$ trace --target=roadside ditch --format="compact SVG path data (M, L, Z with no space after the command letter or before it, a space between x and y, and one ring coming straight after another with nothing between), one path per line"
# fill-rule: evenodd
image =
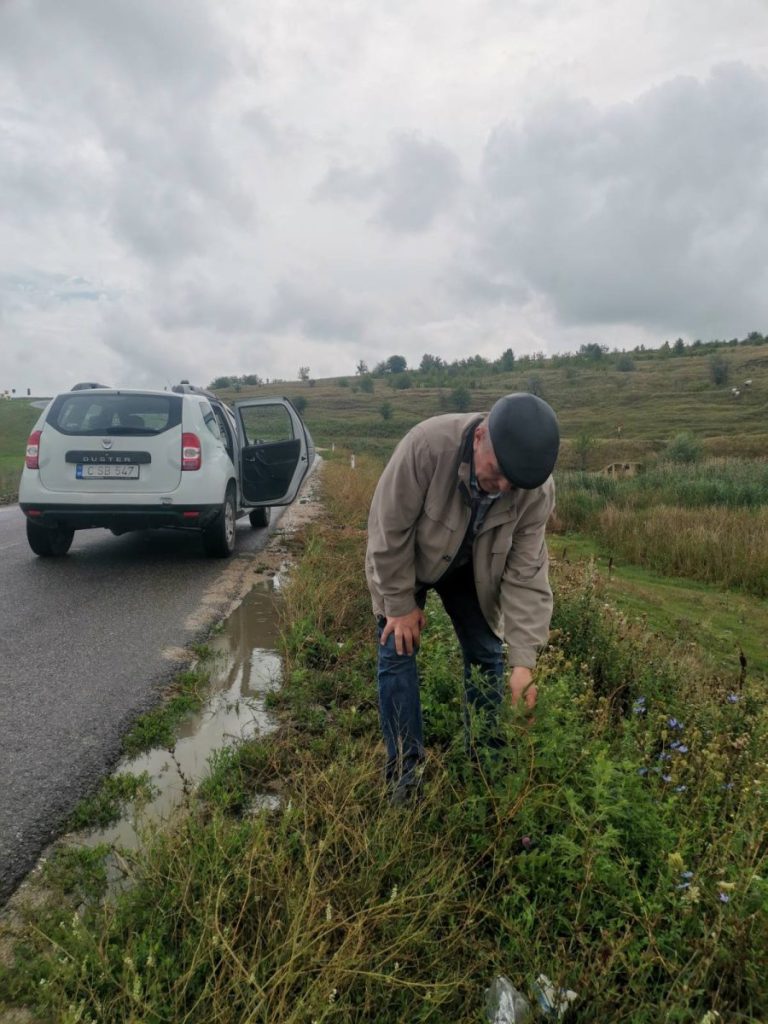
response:
M68 849L110 850L106 857L107 880L118 888L125 876L123 853L140 848L143 829L169 820L208 772L211 758L228 747L274 730L277 723L264 707L267 696L282 684L282 662L279 649L281 591L293 563L301 529L320 514L319 488L322 464L318 463L294 504L286 509L263 549L248 558L248 564L227 566L217 587L193 614L187 625L202 629L211 625L205 640L186 650L174 649L163 653L184 671L180 674L205 680L199 687L198 707L185 713L173 727L173 740L122 758L102 786L99 794L112 792L121 806L119 818L102 827L88 827L68 832L46 848L38 863L7 902L0 915L2 930L12 933L14 916L26 900L36 904L45 899L45 866L53 857ZM7 936L0 937L0 961L11 955ZM223 591L238 583L228 607L222 604ZM264 794L255 800L262 805L277 800L274 794ZM211 616L224 608L225 617L212 625ZM8 1017L0 1011L0 1024L22 1018ZM143 719L163 712L164 704Z

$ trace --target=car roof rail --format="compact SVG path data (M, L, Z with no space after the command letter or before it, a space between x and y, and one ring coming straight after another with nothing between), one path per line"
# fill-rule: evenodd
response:
M171 391L178 394L195 394L203 396L210 399L218 400L216 395L206 389L191 384L187 382L182 382L182 383L172 386Z

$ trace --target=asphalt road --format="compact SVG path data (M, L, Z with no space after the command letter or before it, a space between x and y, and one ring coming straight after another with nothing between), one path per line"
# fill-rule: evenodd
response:
M68 557L40 560L27 546L24 517L17 506L0 507L0 899L5 898L30 869L80 797L119 758L121 736L136 715L152 706L178 664L169 659L168 650L190 644L204 624L223 612L251 566L252 554L265 545L268 530L252 530L246 517L238 522L236 556L229 560L206 559L198 535L166 530L128 534L118 538L104 530L78 531ZM281 510L273 509L273 528Z

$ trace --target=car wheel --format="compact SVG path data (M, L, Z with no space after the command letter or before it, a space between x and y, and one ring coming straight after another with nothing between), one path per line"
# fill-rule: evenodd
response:
M66 555L70 548L74 537L74 530L61 527L49 528L40 526L28 520L26 526L28 543L33 552L41 557L56 557Z
M227 558L233 554L235 547L236 516L234 494L234 489L230 487L227 491L220 513L212 523L203 530L203 544L206 554L211 557Z
M267 506L255 509L250 512L249 517L250 523L253 528L263 528L269 525L271 518L271 507Z

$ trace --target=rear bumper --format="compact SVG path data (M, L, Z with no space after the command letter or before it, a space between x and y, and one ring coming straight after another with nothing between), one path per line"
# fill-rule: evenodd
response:
M95 507L67 504L23 502L19 507L30 521L45 527L62 527L76 530L100 527L122 532L151 528L168 527L195 529L203 528L211 524L221 513L221 505L168 506L102 505Z

